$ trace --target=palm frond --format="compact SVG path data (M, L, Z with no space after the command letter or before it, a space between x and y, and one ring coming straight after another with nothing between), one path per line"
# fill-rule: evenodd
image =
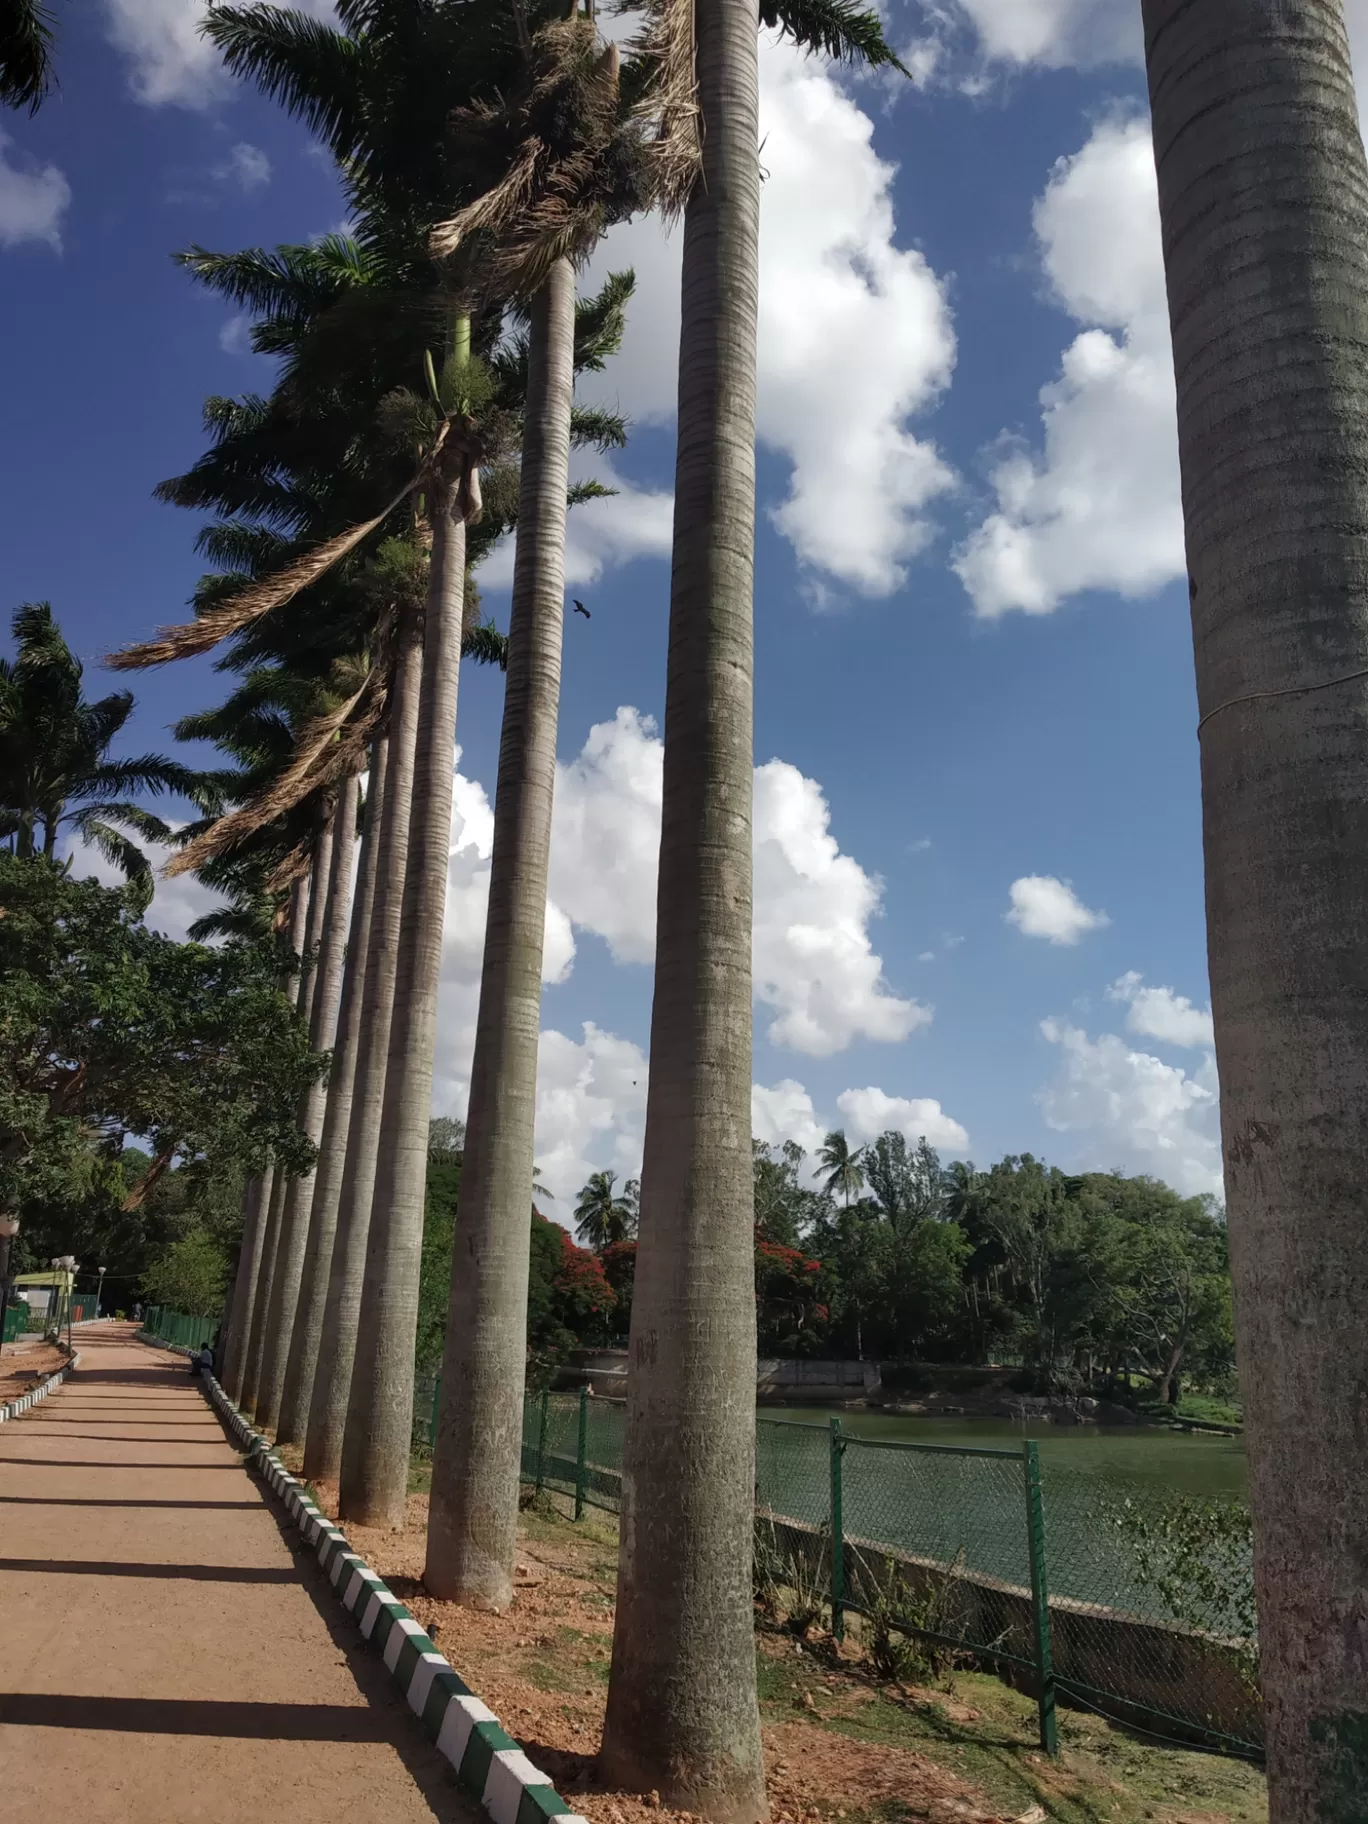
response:
M589 477L582 481L571 484L567 491L567 505L571 507L597 499L604 499L616 497L620 491Z
M51 58L54 36L51 13L36 0L7 0L6 16L0 28L0 104L35 113L54 85Z
M66 819L74 829L87 837L91 828L122 824L135 831L143 840L166 845L173 840L174 831L165 821L134 801L113 801L79 808Z
M153 881L151 864L140 848L119 830L95 817L88 817L79 824L81 836L112 865L118 868L130 882L145 883L149 902Z
M463 632L461 648L462 657L482 665L497 666L502 670L507 670L508 636L502 633L491 623L480 621Z
M277 100L325 141L341 162L361 148L365 133L364 50L361 44L316 18L267 4L242 7L218 5L209 10L200 29L222 52L226 66L235 75L252 79L265 95Z
M776 29L810 53L821 54L835 60L872 67L889 66L905 75L909 73L886 41L878 12L861 7L856 0L760 0L759 15L761 24Z
M315 718L301 732L291 762L261 793L235 811L222 818L187 845L165 866L167 877L183 874L222 854L296 806L319 787L332 782L339 770L337 764L320 770L318 764L329 745L336 745L339 757L344 750L336 738L379 679L373 670L355 693L332 710ZM348 749L367 743L373 730L375 716L366 717L361 739L348 742Z
M200 775L183 764L159 755L151 754L133 758L105 762L92 770L83 785L91 795L104 800L131 790L144 791L155 795L167 791L191 796L198 785Z
M610 273L601 288L593 297L577 300L575 315L575 361L577 370L601 371L609 357L619 352L626 324L625 309L635 291L635 275L632 269Z
M249 586L226 601L210 607L193 622L162 629L155 640L127 647L105 659L116 670L141 669L208 652L225 639L283 604L321 577L330 567L368 537L406 499L418 482L415 476L372 518L350 527L269 578Z
M619 414L601 409L572 404L570 429L571 445L575 448L593 447L603 453L625 447L628 439L627 421Z

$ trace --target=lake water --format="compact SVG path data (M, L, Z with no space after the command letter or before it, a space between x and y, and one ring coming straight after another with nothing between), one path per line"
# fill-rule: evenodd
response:
M839 1415L845 1435L923 1444L1018 1449L1025 1438L1036 1439L1047 1484L1051 1469L1085 1473L1203 1496L1233 1496L1247 1493L1246 1464L1241 1439L1212 1434L1186 1433L1155 1427L1047 1426L996 1419L909 1416L845 1409ZM763 1407L758 1418L830 1425L831 1408Z

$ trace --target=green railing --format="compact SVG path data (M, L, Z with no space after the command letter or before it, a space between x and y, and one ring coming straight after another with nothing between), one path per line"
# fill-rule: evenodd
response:
M0 1338L0 1345L9 1343L25 1333L28 1325L29 1307L25 1302L21 1301L7 1306L4 1317L3 1334Z
M1038 1698L1042 1746L1054 1750L1056 1694L1158 1735L1253 1759L1263 1754L1247 1512L1239 1502L1190 1502L1161 1489L1041 1464L1033 1441L1012 1450L938 1446L848 1436L834 1417L828 1426L760 1418L757 1422L757 1552L770 1556L778 1582L819 1574L833 1631L839 1638L850 1611L998 1670ZM543 1395L527 1403L521 1456L524 1481L571 1496L577 1519L589 1505L615 1513L619 1505L625 1402L592 1397L585 1389L578 1395ZM424 1385L422 1411L428 1443L435 1434L436 1390Z
M218 1327L218 1319L211 1317L194 1316L160 1307L147 1307L142 1322L141 1333L164 1343L196 1350L204 1343L212 1339Z

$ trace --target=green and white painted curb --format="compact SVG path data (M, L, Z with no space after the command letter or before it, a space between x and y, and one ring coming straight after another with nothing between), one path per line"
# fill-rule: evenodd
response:
M412 1615L349 1545L344 1535L323 1513L236 1408L212 1374L201 1377L210 1400L273 1492L279 1497L308 1545L316 1548L318 1560L345 1609L357 1623L362 1636L383 1661L426 1734L455 1770L460 1785L480 1802L495 1824L586 1824L557 1793L549 1780L501 1727L495 1714L472 1693Z
M72 1371L79 1366L80 1357L79 1352L44 1381L19 1398L0 1406L0 1423L21 1417L61 1385Z

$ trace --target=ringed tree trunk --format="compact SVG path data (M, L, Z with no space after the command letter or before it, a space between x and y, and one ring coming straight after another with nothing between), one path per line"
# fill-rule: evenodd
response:
M342 1457L339 1499L341 1515L364 1524L399 1525L405 1512L411 1442L415 1346L438 993L449 860L455 740L466 561L465 517L472 485L471 460L455 437L447 443L431 487L432 544L409 843L373 1201Z
M358 780L353 774L344 781L329 821L331 849L327 891L314 982L310 1021L310 1045L313 1052L330 1052L334 1043L350 913L354 862ZM316 1178L316 1168L291 1181L284 1205L256 1410L257 1424L273 1429L277 1421L295 1319ZM321 1139L328 1092L325 1080L313 1082L301 1100L299 1124L315 1147Z
M240 1408L248 1412L254 1408L260 1374L273 1271L283 1205L288 1182L285 1172L277 1168L273 1173L253 1302L244 1331L245 1342L241 1364ZM323 888L319 886L319 856L316 850L309 878L296 883L292 901L289 941L291 949L300 960L300 968L287 987L302 1017L308 1018L305 1001L310 975L306 953L312 948L310 941L315 900L321 910Z
M444 1352L424 1580L433 1595L499 1610L512 1600L520 1473L538 1045L564 612L564 550L574 356L575 282L570 261L559 259L532 304L517 539L484 957Z
M1368 1077L1368 684L1368 175L1339 0L1232 0L1219 8L1183 0L1144 0L1143 13L1176 380L1189 583L1198 691L1209 957L1241 1381L1246 1414L1271 1815L1274 1824L1335 1824L1361 1815L1368 1784L1368 1463L1362 1424L1368 1405L1368 1228L1363 1195Z
M244 1194L244 1227L225 1347L221 1382L231 1401L237 1404L241 1390L244 1329L254 1298L259 1272L274 1169L269 1164L248 1182Z
M339 1480L374 1189L406 870L423 659L421 631L414 616L407 616L402 629L391 689L383 798L376 803L378 820L375 897L365 960L361 1016L344 1168L305 1447L304 1476L313 1483L335 1485Z
M367 959L377 877L378 828L385 787L388 739L383 735L373 744L367 786L367 814L361 849L358 884L353 901L336 1037L326 1093L326 1102L299 1293L277 1424L277 1443L301 1443L305 1437L325 1310L352 1105Z
M685 215L677 452L655 978L637 1272L632 1314L616 1625L601 1765L606 1780L659 1793L663 1804L742 1824L765 1816L752 1612L756 1325L753 1280L753 1180L751 1147L754 445L759 199L756 20L751 0L695 0L696 59L704 162Z

